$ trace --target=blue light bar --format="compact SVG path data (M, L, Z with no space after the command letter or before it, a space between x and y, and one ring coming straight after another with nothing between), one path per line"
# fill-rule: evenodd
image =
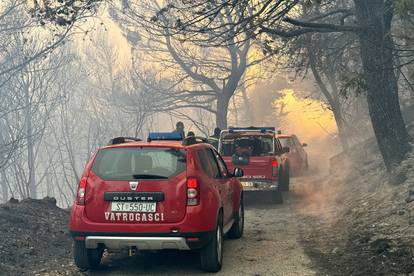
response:
M151 132L148 137L148 141L161 140L169 140L178 141L183 140L183 138L180 133L176 132Z

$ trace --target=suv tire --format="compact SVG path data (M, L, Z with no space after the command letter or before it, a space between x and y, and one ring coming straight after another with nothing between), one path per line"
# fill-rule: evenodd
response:
M84 271L91 268L97 268L100 264L103 253L103 248L98 247L97 249L87 249L84 241L74 241L73 247L73 251L74 259L76 266L82 271Z
M211 272L216 272L220 271L222 266L223 250L223 223L222 214L220 213L215 231L215 235L211 240L205 247L200 250L200 255L201 267L204 271Z
M244 229L244 207L243 196L241 196L241 199L239 208L234 222L231 228L228 233L228 237L232 239L238 239L242 237Z
M281 191L279 190L274 190L276 191L272 191L271 198L272 202L275 204L282 204L283 202L283 196Z
M280 191L289 191L290 187L290 170L289 165L285 165L287 166L283 169L283 174L281 176L280 187Z

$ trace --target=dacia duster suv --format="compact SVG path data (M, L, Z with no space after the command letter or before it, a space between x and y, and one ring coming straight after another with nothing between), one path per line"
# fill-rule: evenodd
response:
M232 127L221 132L219 144L219 150L229 168L241 167L244 172L244 177L240 179L247 196L261 200L270 196L271 200L275 203L282 203L283 199L281 191L285 191L289 190L290 175L289 174L289 161L286 154L289 150L288 148L283 148L280 142L276 137L274 127L244 127L240 128Z
M243 235L244 220L243 189L237 177L243 176L243 171L237 167L233 172L229 172L224 161L214 148L195 137L182 140L181 136L174 133L151 133L147 141L133 141L121 137L112 140L111 145L100 148L88 163L80 181L75 202L71 210L70 231L74 240L74 263L82 270L97 267L100 263L104 249L162 250L160 249L199 250L202 270L218 272L222 267L223 235L227 234L231 238L239 238Z

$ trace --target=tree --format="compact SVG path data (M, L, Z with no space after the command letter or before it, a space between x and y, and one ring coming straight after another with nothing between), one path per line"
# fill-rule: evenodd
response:
M10 90L9 86L14 76L20 74L33 62L43 59L47 59L49 55L61 45L76 26L77 22L93 14L92 3L87 4L83 1L51 1L3 0L0 5L0 115L0 149L0 171L3 169L7 161L14 153L18 152L27 137L23 131L19 131L13 130L13 136L4 119L14 113L19 111L23 108L20 102L17 103L18 95L13 95L14 90ZM28 56L26 51L24 60L20 58L20 53L16 53L15 37L20 37L21 46L32 43L30 42L34 35L42 39L44 43L37 43ZM65 24L58 24L58 18L62 17L65 18L64 13L68 17ZM76 6L68 7L65 11L64 5L72 5ZM79 2L83 2L82 6Z
M8 37L16 33L21 33L26 35L43 30L52 34L48 37L42 37L49 42L45 43L43 48L40 48L30 56L20 63L11 65L5 60L0 61L1 66L0 75L9 75L20 70L36 59L42 58L62 44L77 26L77 23L85 19L94 14L99 0L63 1L35 0L4 0L0 5L0 40L2 46L0 49L0 56L7 53Z
M253 79L251 75L245 77L245 72L250 67L256 65L266 58L258 55L251 55L251 51L255 46L249 38L241 41L235 40L230 44L223 47L210 47L206 45L198 44L199 40L192 40L184 39L185 35L173 33L175 26L175 19L162 12L161 6L155 1L148 1L134 2L130 1L123 9L124 16L113 16L126 30L127 38L140 38L132 45L137 47L137 51L145 51L145 56L141 57L140 61L150 61L154 63L159 63L161 67L166 68L164 72L160 73L160 78L167 78L172 80L165 94L170 99L169 106L160 107L160 110L167 112L185 108L201 108L215 115L217 126L223 129L227 127L227 120L230 100L241 85L248 86ZM232 10L223 10L216 16L223 24L222 28L203 34L208 37L213 37L222 32L231 32L235 31L230 27L240 14ZM239 34L246 38L248 34Z
M121 63L119 55L119 50L116 46L109 42L109 36L105 32L101 31L93 38L94 46L91 45L86 52L87 57L85 61L87 63L91 84L100 91L100 97L96 97L98 102L95 104L115 109L111 112L115 113L113 118L118 120L118 125L117 130L119 135L125 135L139 137L143 135L143 128L147 118L153 115L156 111L156 107L158 100L158 92L150 90L147 84L151 81L151 73L142 71L143 70L137 62L127 63Z
M355 13L350 9L328 11L321 15L315 20L297 20L286 17L285 21L300 28L292 31L281 31L265 28L271 33L287 36L292 36L298 33L325 32L354 32L358 37L360 54L364 77L367 88L367 100L371 121L380 151L387 169L390 171L402 161L407 153L411 148L409 144L410 138L406 129L399 105L397 80L395 74L395 61L393 55L394 44L391 32L391 25L394 13L394 1L384 0L365 1L355 0L353 8ZM342 24L320 23L315 21L337 14L341 15L340 19L354 16L356 24L346 22Z
M358 32L361 52L361 58L364 70L365 79L367 84L367 93L368 105L374 130L376 134L378 144L386 165L389 170L401 162L410 148L409 143L410 139L403 120L399 104L397 79L394 72L395 64L393 54L394 44L391 32L391 25L394 12L394 6L393 1L370 1L369 5L366 1L355 0L356 19L363 30Z
M47 125L58 102L61 100L62 96L57 90L53 89L56 73L66 64L68 64L68 60L62 52L56 52L56 54L29 64L17 72L12 73L5 87L8 92L6 100L8 104L12 105L13 110L5 115L2 119L3 125L7 126L2 137L6 137L12 141L18 139L20 143L17 148L19 155L15 154L9 154L9 159L4 160L4 165L11 167L17 176L18 180L16 184L22 197L37 198L37 188L42 177L37 181L37 171L39 163L40 146L45 136ZM10 37L11 44L13 49L9 54L12 56L15 64L20 64L43 46L42 41L16 33Z
M414 24L413 18L414 18L414 0L399 0L395 2L396 8L396 12L392 30L395 41L396 48L394 54L396 57L396 64L398 65L396 73L400 81L400 85L399 89L401 97L400 98L401 103L408 112L413 112L414 98L414 61L413 57L414 37L412 31Z
M341 6L336 5L335 1L318 1L313 4L318 5L317 14L295 19L286 15L296 16L300 7L300 1L266 1L251 4L250 6L255 12L250 16L244 16L235 23L237 30L250 30L251 37L259 37L263 34L268 34L276 38L281 37L290 38L311 33L344 33L349 32L357 34L364 79L367 87L367 99L370 117L380 151L387 169L390 171L402 161L407 153L411 148L409 144L410 139L403 120L399 104L397 79L394 71L396 67L393 52L395 48L391 28L395 6L395 1L389 0L355 0L353 1L341 1ZM180 5L176 12L187 15L179 18L184 26L190 25L195 26L194 22L200 22L204 17L204 26L211 26L218 9L210 8L208 3L195 2L187 3L182 1L184 7ZM239 6L241 11L246 11L249 7L249 1L222 1L220 8ZM188 19L188 13L182 12L188 9L188 5L192 5L195 16ZM216 37L214 41L229 42L228 36ZM192 28L194 33L204 32L203 28ZM304 2L302 6L306 6L310 2ZM169 10L177 9L175 6Z
M357 61L359 53L354 50L355 42L356 37L348 34L323 34L315 33L306 35L290 40L287 44L287 50L282 54L288 57L290 70L294 70L298 76L305 76L310 72L318 88L320 95L313 94L313 96L325 102L329 110L331 111L337 127L339 140L344 151L348 150L351 140L355 140L356 133L352 132L347 121L352 119L352 114L347 114L348 111L354 107L356 95L352 91L348 91L356 80L360 69L359 62Z

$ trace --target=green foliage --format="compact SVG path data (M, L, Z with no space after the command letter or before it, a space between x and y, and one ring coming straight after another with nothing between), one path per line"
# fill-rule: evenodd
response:
M29 11L32 16L37 19L41 25L45 25L47 22L51 22L57 25L62 26L69 26L73 24L78 19L94 13L96 7L101 0L34 0L29 0L28 3L30 7Z
M279 50L278 48L274 46L275 41L272 39L264 39L264 40L261 46L262 46L261 49L264 56L269 56L278 54Z
M395 0L395 13L401 16L405 16L411 13L411 14L414 13L414 0Z
M352 94L356 96L365 94L367 89L367 85L364 77L361 73L355 72L349 72L341 74L340 79L340 95L343 97L347 98Z

